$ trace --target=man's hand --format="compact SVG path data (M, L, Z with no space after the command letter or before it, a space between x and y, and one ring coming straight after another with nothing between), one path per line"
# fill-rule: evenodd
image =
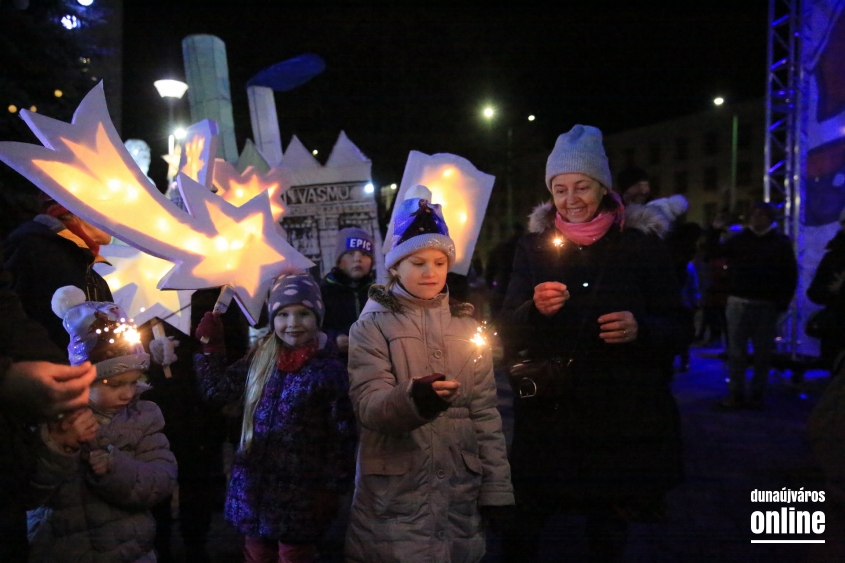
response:
M31 414L41 419L47 419L87 406L89 397L89 387L96 377L96 369L89 361L77 366L68 366L42 361L24 361L11 364L7 372L0 377L0 398L5 403L9 403L24 413Z
M537 285L534 289L534 294L533 298L535 305L540 313L545 316L550 317L556 313L570 296L566 285L559 282L544 282Z

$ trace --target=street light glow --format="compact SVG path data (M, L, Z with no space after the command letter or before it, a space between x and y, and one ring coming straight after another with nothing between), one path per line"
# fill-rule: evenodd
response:
M164 80L159 80L154 82L154 85L161 97L165 98L166 97L181 99L184 94L188 89L188 85L186 83L176 80L166 79Z
M532 122L535 121L535 116L533 114L528 116L528 121Z
M396 190L397 188L397 184L393 183L389 185L391 190Z
M374 185L371 183L367 183L364 187L364 192L368 194L370 194L374 192Z
M316 156L318 155L318 151L319 150L315 149L313 150L312 151L312 155Z
M61 23L66 29L70 30L78 27L79 23L78 19L73 15L66 15L61 18Z
M16 113L18 110L17 106L13 105L15 104L10 104L8 107L8 111L11 113Z
M185 129L180 127L180 128L175 129L173 134L176 139L180 140L184 139L186 135L186 131Z
M495 112L494 108L487 106L489 107L484 108L483 113L484 117L488 119L490 119L494 116Z
M85 7L89 6L94 3L92 2L95 0L77 0L78 4Z
M714 105L719 106L723 105L725 101L723 97L719 96L720 97L716 97L713 101Z
M56 98L60 98L63 96L63 92L59 89L55 89L57 90L54 90L54 95Z

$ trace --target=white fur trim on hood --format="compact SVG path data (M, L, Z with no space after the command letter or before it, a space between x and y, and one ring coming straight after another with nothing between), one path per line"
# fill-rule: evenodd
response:
M688 206L686 199L681 195L676 195L664 199L672 201L665 204L629 205L625 207L624 218L624 229L636 229L648 234L653 234L665 239L666 234L671 230L674 219L684 211L672 216L663 209L676 210L681 208L685 211ZM552 202L547 202L536 206L529 216L528 231L532 233L540 233L554 226L554 222L556 210Z

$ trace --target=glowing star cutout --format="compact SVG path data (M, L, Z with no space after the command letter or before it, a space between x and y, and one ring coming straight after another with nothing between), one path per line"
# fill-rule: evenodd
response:
M202 158L202 153L206 140L200 137L196 137L184 144L183 154L186 160L186 164L179 170L195 181L198 179L200 170L206 165Z
M240 174L232 164L218 158L215 163L213 184L222 198L233 205L239 206L253 198L260 193L266 191L270 199L272 214L275 221L279 222L286 211L281 199L282 186L287 184L281 177L282 172L278 169L272 169L265 175L260 174L250 165Z
M132 159L109 119L101 83L84 98L69 124L25 111L22 116L44 146L10 142L0 143L0 158L74 213L116 237L152 255L177 264L157 285L162 289L194 289L232 285L237 300L252 324L257 321L270 281L283 270L307 269L314 264L289 245L272 219L267 193L260 194L238 209L184 175L179 176L178 183L190 214L183 211L157 190Z
M195 181L210 189L212 187L213 171L216 153L218 128L215 122L211 120L204 120L188 127L183 141L181 145L182 149L179 161L179 171Z
M157 288L158 281L173 267L173 263L155 257L132 247L120 244L109 244L101 247L100 254L107 259L108 263L97 263L94 267L104 278L109 285L116 303L122 307L138 326L156 317L164 320L186 334L190 334L190 309L192 290L166 291Z
M481 172L467 160L459 156L446 153L429 155L416 151L410 151L396 201L403 201L408 190L418 183L428 187L432 194L432 203L441 204L443 215L456 248L456 261L451 271L463 275L468 273L472 257L495 180L494 176ZM394 218L391 217L385 244L392 240ZM390 249L384 248L385 253Z

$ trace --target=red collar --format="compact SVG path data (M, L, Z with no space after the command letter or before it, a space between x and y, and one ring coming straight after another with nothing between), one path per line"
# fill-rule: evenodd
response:
M296 348L292 348L284 347L277 358L277 367L280 371L289 372L295 372L300 370L304 364L312 358L316 353L318 349L319 343L318 339L315 339L310 342Z

